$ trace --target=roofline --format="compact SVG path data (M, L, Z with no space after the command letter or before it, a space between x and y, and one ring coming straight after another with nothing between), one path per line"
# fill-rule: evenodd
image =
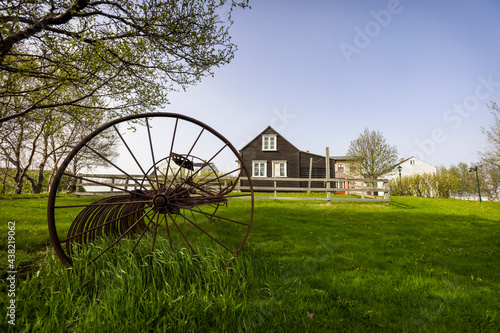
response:
M271 126L267 126L267 127L251 140L244 146L240 149L237 151L241 152L250 145L253 141L257 139L262 135L265 134L263 133L269 129L270 129L275 132L288 142L290 145L296 149L301 153L304 153L313 155L319 157L325 157L325 155L321 155L309 152L310 151L304 151L299 149ZM329 156L330 159L337 160L344 160L353 159L353 158L346 156Z
M432 167L436 168L436 167L426 162L419 159L414 156L412 156L408 158L403 160L404 161L401 161L393 166L392 168L394 168L407 161L413 158L414 158L420 161L421 162L426 164Z
M255 140L259 138L260 136L264 134L264 132L270 129L278 134L297 150L299 151L301 151L297 148L288 140L281 134L277 131L271 126L270 125L267 127L251 140L243 147L240 149L239 150L240 152L244 150L248 146Z

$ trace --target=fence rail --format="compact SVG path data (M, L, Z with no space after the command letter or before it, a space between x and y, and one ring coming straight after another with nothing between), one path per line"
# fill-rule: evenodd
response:
M273 192L274 196L255 196L256 199L291 200L321 200L329 202L332 201L350 201L381 202L390 203L388 180L384 179L331 178L294 178L272 177L256 177L252 179L254 192ZM142 187L151 188L146 178L142 175L130 175L130 178L123 175L101 174L80 174L78 176L85 180L79 179L76 185L75 195L117 195L122 194L126 191L131 191L141 187L132 179L142 179ZM278 196L278 192L316 192L325 193L325 197L294 197ZM239 185L238 183L233 191L243 192L251 190L249 186L241 183L248 183L248 179L240 179ZM331 197L337 192L343 192L360 196L360 198L345 198ZM229 182L233 182L236 178L228 177L223 177L219 179L224 182L226 186ZM339 183L350 184L347 188L336 187ZM272 183L272 186L259 186L258 184L263 182ZM381 183L383 187L376 187L372 185ZM309 186L300 186L306 182ZM321 187L316 186L319 183L323 183ZM297 183L297 186L290 186L295 183ZM156 178L150 177L150 181ZM379 196L380 192L384 196ZM107 189L105 192L101 189Z
M254 192L260 192L265 191L274 193L274 196L257 196L254 198L261 199L288 200L310 200L337 201L372 201L390 203L389 191L389 179L370 179L348 178L293 178L271 177L257 177L251 179L254 183L253 188ZM278 192L320 192L326 194L325 198L295 197L284 197L278 196ZM362 198L342 198L332 197L330 193L343 192L350 194L360 195ZM299 182L298 186L280 186L281 182L292 183ZM273 182L273 186L258 186L257 183L265 182ZM249 186L239 185L238 190L242 191L249 190ZM337 187L338 183L351 184L346 188ZM382 183L382 188L367 185L367 184ZM312 187L311 182L315 184L323 183L323 187ZM300 183L308 183L308 187L300 186ZM377 193L383 193L383 197L379 197Z

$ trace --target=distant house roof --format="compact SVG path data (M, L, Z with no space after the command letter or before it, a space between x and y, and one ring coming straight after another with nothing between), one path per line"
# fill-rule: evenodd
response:
M401 171L401 175L404 176L426 173L431 172L431 173L436 172L436 167L433 166L413 156L410 157L402 160L401 161L393 165L389 171L382 176L389 179L397 177L399 173L399 167L402 166ZM412 159L414 161L419 161L416 163L412 163Z
M413 156L410 157L406 159L400 160L400 162L394 165L393 168L398 166L415 157Z
M431 167L435 167L419 159L414 156L411 156L411 157L404 159L400 160L400 162L392 166L394 167L391 168L395 168L402 164L403 164L408 161L412 159L417 160L422 163Z

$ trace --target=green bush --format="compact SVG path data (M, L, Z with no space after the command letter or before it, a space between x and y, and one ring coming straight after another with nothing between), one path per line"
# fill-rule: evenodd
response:
M412 175L390 180L389 185L391 191L391 195L396 196L413 196L433 198L449 198L455 196L460 192L460 179L454 175L446 173L424 173L422 174Z

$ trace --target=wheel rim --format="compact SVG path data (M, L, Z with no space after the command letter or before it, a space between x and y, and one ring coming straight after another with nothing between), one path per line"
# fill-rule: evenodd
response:
M90 244L106 236L110 243L87 263L91 263L126 238L134 239L133 253L148 231L153 236L148 238L151 242L150 263L157 238L166 238L172 251L185 247L196 253L196 243L201 239L205 239L225 250L229 256L228 263L240 252L249 234L253 218L254 203L250 175L238 152L228 140L208 125L187 116L171 113L148 113L120 118L101 126L79 143L65 159L54 178L49 195L48 210L48 226L55 252L65 265L72 265L77 245ZM58 190L65 184L71 184L77 181L101 189L106 196L91 203L82 205L62 205L57 197ZM69 170L86 156L92 156L94 164L125 179L120 183L110 183L91 177L72 174ZM119 158L115 160L100 152L97 144L102 136L115 136L121 151ZM241 179L250 184L250 191L245 194L236 194L232 191ZM146 126L141 127L133 126L139 122ZM248 200L237 200L243 196L247 196Z

